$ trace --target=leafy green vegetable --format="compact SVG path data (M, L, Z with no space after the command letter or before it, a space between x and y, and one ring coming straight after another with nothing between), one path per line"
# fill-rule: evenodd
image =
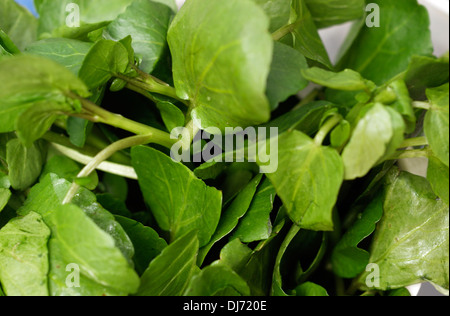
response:
M228 126L246 126L267 122L270 117L269 105L265 95L266 83L269 74L272 54L273 44L268 31L268 19L260 9L250 0L231 0L227 2L192 0L187 2L176 16L169 29L168 39L173 58L174 81L178 96L186 100L190 99L193 105L192 116L201 128L216 127L223 129ZM210 30L215 30L212 36ZM202 21L199 26L198 21Z
M428 90L427 93L428 98L431 104L431 107L426 116L424 126L424 130L430 144L431 148L437 157L448 167L449 165L449 86L448 83L446 85L436 88Z
M12 0L0 0L0 29L8 35L12 39L14 44L21 50L25 48L29 44L33 42L37 39L37 33L38 21L29 11Z
M173 0L35 0L36 17L12 0L0 0L0 296L191 296L185 305L170 304L166 311L218 309L217 303L197 304L195 296L409 296L408 286L428 282L448 296L449 262L448 216L449 212L449 55L434 56L428 11L415 0L245 0L186 0L182 7ZM338 34L343 43L339 48L322 41L322 28L349 22L353 24L347 34Z
M394 170L387 177L387 191L384 203L384 215L375 234L369 262L378 264L380 271L379 285L375 287L382 289L395 289L426 280L434 283L443 288L448 288L448 233L449 229L448 222L449 206L437 199L427 181L423 178L406 173L399 173ZM366 272L359 279L362 283L368 277ZM410 205L414 206L413 210Z
M138 1L133 1L124 13L120 15L110 24L105 28L105 37L114 40L118 41L133 33L133 40L132 45L134 52L142 57L141 69L147 72L152 72L156 64L162 55L166 42L167 31L172 14L172 10L168 6L151 1L142 0Z
M204 246L209 241L217 226L220 218L222 195L220 191L206 185L203 181L196 178L192 172L183 165L172 161L170 157L154 149L142 147L133 148L132 155L133 165L138 175L140 186L145 198L161 228L170 233L170 241L175 241L178 237L195 228L199 230L198 239L200 246ZM152 161L156 164L151 168L146 167L145 161Z
M376 0L372 2L379 6L379 11L382 16L379 27L363 27L354 41L347 53L339 63L340 68L350 68L360 73L363 77L373 81L377 84L381 84L406 70L412 57L416 55L432 55L433 48L430 36L428 11L423 7L419 5L416 0L393 1L383 0Z
M0 245L1 249L9 249L14 248L13 252L0 251L0 281L7 296L48 296L47 279L47 274L49 268L47 242L50 236L50 230L37 213L31 212L25 217L12 220L0 230Z

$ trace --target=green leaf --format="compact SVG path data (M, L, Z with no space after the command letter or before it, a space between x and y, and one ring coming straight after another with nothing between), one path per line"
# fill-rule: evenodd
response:
M311 282L306 282L296 287L295 292L296 296L307 296L324 297L329 296L327 291L326 290L326 289L319 285Z
M275 189L269 179L264 179L258 188L248 209L248 210L241 220L233 233L231 238L237 238L243 242L246 243L268 239L272 232L272 225L270 215L273 209L273 204L275 199L276 193Z
M178 96L184 99L190 99L193 106L192 116L197 126L203 129L214 126L223 130L227 127L245 127L266 122L270 117L270 108L265 93L272 57L273 42L268 31L269 21L260 8L250 0L211 1L191 0L184 5L176 16L169 29L168 40L173 58L174 81Z
M305 58L302 54L288 46L278 42L275 42L274 47L274 53L270 72L267 84L267 94L270 104L271 110L275 110L278 106L279 103L284 101L289 97L296 94L307 86L308 82L302 75L301 70L306 69L308 66Z
M199 255L199 259L203 260L206 255L213 245L220 240L232 232L238 224L240 218L242 218L248 210L251 204L258 187L262 179L262 175L260 174L250 181L241 191L222 214L217 228L208 244L200 249Z
M117 16L125 11L127 6L131 4L134 0L98 0L94 1L88 0L61 0L56 3L54 0L41 0L36 5L36 9L40 17L38 30L41 35L45 33L52 34L54 30L66 26L68 22L77 22L78 17L80 20L80 24L95 24L101 22L114 20ZM77 12L80 15L77 17Z
M52 61L38 56L22 55L4 59L0 61L0 82L2 82L0 89L0 133L14 131L17 118L34 104L41 101L54 101L59 103L72 105L73 102L67 99L65 95L70 92L74 92L83 97L88 97L90 93L84 84L68 70L62 66Z
M422 282L428 281L448 290L449 284L449 257L448 253L449 243L449 207L442 201L437 199L426 179L404 172L393 171L388 176L386 183L386 195L384 203L384 215L377 228L372 245L369 262L379 266L379 287L375 283L375 288L383 290L395 289ZM358 279L363 288L367 288L364 281L372 276L366 272Z
M59 117L77 112L68 104L49 101L41 101L33 104L31 107L27 109L17 118L15 130L16 130L18 138L27 146L31 146L33 142L41 138L50 128Z
M166 5L146 0L134 0L127 9L112 22L108 26L105 30L104 35L106 38L118 41L132 34L132 46L136 54L142 56L142 62L139 67L144 71L149 73L153 71L163 52L166 45L166 40L167 32L173 11Z
M364 271L369 262L370 253L369 252L358 247L358 245L375 231L376 225L381 219L383 212L384 195L379 193L370 203L352 226L345 233L333 250L331 257L331 262L334 272L339 276L343 278L354 278Z
M27 46L25 52L31 54L36 55L50 59L64 66L68 69L75 75L77 75L85 57L89 51L93 44L77 40L65 38L51 38L39 41Z
M176 105L169 101L159 99L155 96L156 101L156 105L161 114L164 123L168 131L172 131L174 128L185 126L185 115Z
M449 165L449 85L448 83L440 87L427 90L427 96L431 104L431 108L427 113L425 118L424 127L425 134L428 140L433 153L448 167Z
M292 6L289 22L292 34L293 42L293 47L303 54L304 56L329 68L333 68L325 47L317 30L313 17L306 4L306 0L291 0L291 8Z
M239 275L226 265L219 262L216 262L205 268L199 273L192 277L191 281L184 295L187 296L250 296L250 290L247 284Z
M47 154L46 147L46 143L43 141L38 141L34 143L29 147L24 146L19 139L13 139L8 142L7 146L6 161L8 165L9 173L9 178L12 188L16 190L24 190L30 187L38 178L41 172Z
M332 146L336 148L338 148L346 144L346 143L349 139L351 135L351 124L346 120L342 120L339 124L339 125L334 128L330 135L330 141Z
M22 50L29 44L33 42L37 39L37 29L38 23L36 18L26 9L12 0L0 0L0 29L4 31L10 37L20 50Z
M141 278L141 285L137 294L140 296L181 296L187 287L196 267L197 253L199 247L196 230L189 232L182 236L163 250L160 255L153 260Z
M313 17L315 23L318 28L324 28L350 21L352 20L356 20L364 16L364 12L366 4L364 0L305 0L308 7Z
M219 221L222 203L222 196L221 192L212 187L207 186L203 181L196 178L192 171L180 163L176 163L168 156L154 149L147 147L136 147L131 150L132 164L138 175L140 186L146 200L161 229L170 233L170 238L172 242L192 229L198 229L198 238L200 246L206 245L215 231ZM152 162L153 168L148 168L148 162Z
M67 122L67 132L69 136L71 143L78 147L82 148L84 146L93 126L93 123L87 120L81 118L73 117L68 117Z
M115 245L114 239L100 228L78 207L74 205L62 205L54 209L51 216L52 230L52 237L50 250L52 250L52 243L56 244L62 257L63 261L75 264L79 266L81 274L101 285L126 294L137 292L139 285L139 279L136 273L130 266L128 262L120 251ZM52 261L52 252L50 252Z
M425 7L419 5L416 0L395 1L383 0L374 0L372 2L378 5L380 9L378 13L380 16L380 27L363 27L349 49L347 53L339 63L339 69L350 68L360 73L363 77L373 81L378 85L382 84L390 79L406 70L410 63L411 58L415 55L431 55L433 51L433 47L430 34L428 13Z
M404 80L408 87L411 97L415 100L426 100L426 95L425 93L427 88L432 88L440 86L449 81L449 59L444 57L439 58L427 56L413 56L408 68L404 74Z
M284 204L290 217L295 223L303 228L313 230L333 230L332 211L343 181L344 171L342 160L334 149L329 148L318 145L306 135L297 131L283 133L278 139L279 153L278 169L275 173L267 174ZM264 146L259 150L266 150Z
M274 32L285 25L289 19L290 15L290 11L291 9L289 5L286 0L252 0L256 3L261 7L270 19L270 32Z
M79 71L79 76L91 90L107 83L113 76L124 72L127 70L129 63L129 54L126 48L122 43L109 40L101 40L95 43L86 56Z
M21 52L6 33L0 28L0 56L9 56L17 54L20 54Z
M450 204L449 197L449 167L444 165L440 160L434 157L429 157L429 162L427 172L427 178L431 185L436 195L444 201L447 205Z
M153 229L142 224L132 219L120 216L115 216L116 219L124 229L131 240L136 250L133 260L137 272L141 275L145 272L151 261L157 257L167 246L167 242L163 239L159 237L158 233Z
M366 175L370 169L375 166L380 159L385 155L387 147L393 138L394 134L390 113L385 106L378 103L374 105L370 105L364 116L358 122L355 127L351 138L349 142L342 153L345 169L345 179L350 180Z
M6 295L11 296L48 296L48 288L47 275L49 270L47 242L50 236L50 230L46 225L39 214L31 212L26 216L13 219L0 230L0 282Z
M415 113L412 104L412 100L409 93L408 88L406 84L403 80L396 80L390 84L387 88L389 90L395 95L397 99L394 103L390 104L392 107L394 109L403 116L406 124L406 132L411 133L415 131L417 121Z
M363 78L359 73L354 71L350 69L346 69L342 71L337 73L325 70L317 67L313 67L302 71L303 76L308 80L320 85L330 88L338 90L349 91L358 91L363 90L370 94L376 87L374 83L370 81Z
M8 202L11 196L12 195L10 190L6 188L1 188L0 186L0 212L4 209Z
M113 215L97 203L95 194L84 188L80 189L73 199L72 203L81 208L99 228L112 237L115 242L116 247L121 251L124 257L131 263L134 252L133 244L121 226L115 220ZM22 215L34 210L41 215L46 223L51 223L51 217L55 208L61 204L72 184L64 179L60 178L55 174L50 173L42 179L40 183L36 185L31 189L27 199L22 207L17 212Z

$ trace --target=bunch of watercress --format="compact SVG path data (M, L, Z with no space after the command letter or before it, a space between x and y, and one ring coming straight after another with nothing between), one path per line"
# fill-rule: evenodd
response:
M310 296L315 295L406 295L405 286L429 281L444 293L449 290L449 57L433 57L428 11L414 0L372 0L368 9L365 0L188 0L179 11L173 0L34 0L39 19L11 0L0 1L0 295L139 295L143 296L216 295ZM276 169L260 174L268 162L248 155L240 162L237 154L252 147L249 136L243 145L218 154L225 159L188 159L178 162L170 158L170 150L180 141L169 133L183 126L190 136L180 140L189 158L215 146L229 128L273 128L279 134L266 139L258 132L258 153L278 148ZM354 21L337 63L332 63L317 30L348 21ZM403 167L404 158L428 158L426 177L412 174ZM199 130L216 134L203 139L193 138ZM310 93L297 94L308 87Z

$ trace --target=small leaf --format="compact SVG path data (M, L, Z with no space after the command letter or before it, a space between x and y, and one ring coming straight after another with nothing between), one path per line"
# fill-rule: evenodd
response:
M287 209L289 216L295 223L303 228L313 230L333 230L332 211L343 181L344 171L342 160L337 152L333 149L317 145L311 138L297 131L283 133L278 139L279 152L278 171L267 175ZM264 146L259 150L266 150Z
M333 250L331 260L333 271L339 276L343 278L354 278L364 271L369 262L370 252L357 247L361 242L375 231L376 225L380 220L383 214L383 207L384 195L380 192L372 201L351 227L343 236Z
M358 122L353 132L351 139L343 151L342 156L345 167L345 179L350 180L366 175L369 170L383 157L386 152L386 148L393 138L393 131L390 113L383 105L379 104L370 105L364 116Z
M429 161L427 173L427 177L436 195L444 201L447 205L450 204L449 197L449 167L444 165L440 160L434 157L429 157Z
M151 73L155 67L156 64L161 57L166 44L166 38L169 25L173 12L168 6L148 0L135 0L127 8L125 12L120 15L106 27L104 34L106 38L118 41L129 35L132 35L132 46L136 54L142 56L142 62L139 67L146 72Z
M321 286L311 282L306 282L296 287L295 292L296 296L307 296L324 297L329 296L327 291L326 290L326 289Z
M309 80L317 84L330 88L337 90L350 91L358 91L363 90L369 93L376 88L375 84L372 82L363 78L359 73L354 71L350 69L346 69L342 71L337 73L325 70L317 67L313 67L302 71L304 77Z
M123 73L127 70L129 63L129 55L127 49L122 43L109 40L100 40L92 47L86 56L79 71L79 76L90 89L96 88L105 84L114 76L118 74Z
M8 165L9 173L9 178L12 187L16 190L24 190L30 187L38 178L41 172L46 156L46 143L42 141L38 141L34 143L29 147L24 146L19 139L13 139L8 142L7 147L7 156L6 160Z
M365 4L365 0L305 0L308 7L318 28L324 28L339 24L353 20L356 20L364 16Z
M308 81L303 76L301 70L308 67L305 57L302 54L288 46L278 42L275 42L272 64L267 84L267 94L272 112L277 108L279 103L284 101L289 97L296 94L308 85Z
M425 134L429 142L431 148L436 157L440 159L448 168L449 164L449 85L448 83L440 87L427 90L427 96L431 104L431 108L427 113L425 118L424 127Z

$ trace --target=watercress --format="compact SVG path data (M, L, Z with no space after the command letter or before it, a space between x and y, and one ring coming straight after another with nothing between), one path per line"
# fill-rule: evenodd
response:
M379 25L368 24L365 0L187 0L180 10L173 0L76 0L66 1L34 0L38 18L12 0L0 0L0 296L57 296L62 295L109 296L256 296L405 295L409 285L430 281L440 292L449 294L449 54L434 57L427 10L415 0L373 0L370 7L379 8ZM342 47L337 63L332 63L318 30L346 22L354 25ZM406 168L405 159L425 159L425 172ZM233 147L224 146L232 139Z

